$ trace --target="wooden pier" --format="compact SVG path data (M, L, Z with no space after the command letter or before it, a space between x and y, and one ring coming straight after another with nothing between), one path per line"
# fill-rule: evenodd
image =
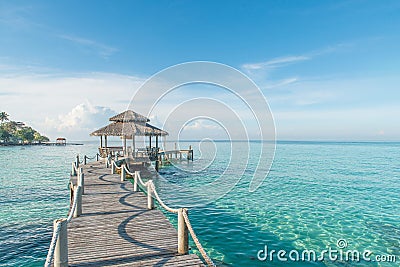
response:
M159 197L151 180L145 183L141 180L140 171L130 173L126 166L118 167L113 161L105 163L104 158L99 161L91 162L79 167L79 162L74 163L72 169L72 177L71 181L72 189L70 216L66 219L56 220L54 224L55 229L45 266L201 266L205 266L198 256L194 254L188 254L188 229L200 251L205 253L190 225L186 209L173 209L166 206ZM161 206L169 211L178 213L178 232L159 209L154 209L154 199L158 200ZM134 178L134 183L125 179L128 171ZM214 265L207 255L203 255L208 265ZM147 193L139 190L140 186L147 188ZM116 169L120 168L121 174L117 174Z

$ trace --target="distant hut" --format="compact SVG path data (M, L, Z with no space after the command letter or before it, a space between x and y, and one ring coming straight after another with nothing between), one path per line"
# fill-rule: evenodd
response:
M100 136L100 144L99 151L104 156L110 153L114 154L122 151L123 155L135 157L136 153L135 136L149 136L149 146L146 150L153 149L152 142L152 137L155 137L155 149L158 149L159 138L163 135L164 139L168 134L167 132L148 123L150 120L144 116L131 110L128 110L114 116L109 119L112 123L95 131L90 134L92 136ZM107 143L107 136L120 136L123 141L123 147L109 147ZM127 143L127 139L132 139L132 144L131 151L128 150ZM104 144L103 141L103 135L104 137Z
M66 145L66 138L65 138L60 137L56 139L56 145Z

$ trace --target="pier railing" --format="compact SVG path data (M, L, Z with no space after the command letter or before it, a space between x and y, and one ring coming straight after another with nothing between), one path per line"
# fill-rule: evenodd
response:
M44 266L46 267L50 267L54 258L54 266L67 266L68 262L68 249L67 226L73 217L79 217L82 213L82 196L84 193L84 175L82 167L78 167L83 163L85 165L87 164L87 160L92 160L94 159L99 160L99 154L97 154L93 157L89 157L85 155L82 161L79 160L79 154L76 158L76 161L72 163L71 176L77 176L77 185L74 185L71 180L69 185L70 187L70 201L71 203L69 212L67 218L58 219L54 220L53 226L54 228L52 238L46 259Z
M125 163L118 167L115 162L110 156L105 158L106 168L111 167L111 174L115 174L116 170L120 170L120 178L121 182L125 181L127 174L133 177L133 185L135 193L141 189L147 195L148 209L154 209L154 198L158 201L159 205L167 211L178 215L178 254L188 254L189 246L188 232L189 232L195 244L207 265L212 267L216 266L205 251L198 238L190 222L188 215L188 210L185 208L172 208L165 204L158 194L155 185L151 179L144 183L141 177L140 171L130 172ZM72 203L67 218L55 219L53 225L54 229L50 245L44 266L49 267L53 261L55 267L62 266L68 266L68 247L67 226L73 217L79 217L82 213L82 196L84 193L84 176L83 169L80 164L86 164L88 159L94 159L99 160L99 153L92 158L85 156L81 162L78 155L76 161L72 163L71 176L77 176L77 185L73 184L71 179L70 184L71 196L70 200Z
M207 254L200 242L190 222L188 215L188 210L185 208L172 208L165 204L158 194L155 186L152 180L148 180L147 182L143 182L139 171L131 172L127 169L126 164L122 164L120 167L116 165L115 160L111 164L111 173L114 174L117 170L121 170L121 181L124 181L126 178L126 173L133 177L133 181L134 191L137 192L141 188L143 192L147 195L148 205L148 209L154 209L154 198L157 200L161 207L167 211L178 215L178 254L188 254L189 249L188 240L188 230L192 238L201 255L208 266L216 266L211 259Z
M82 200L83 186L79 184L83 183L83 179L77 179L82 181L77 184L71 188L73 193L71 199L73 201L67 218L58 219L54 220L54 229L52 238L46 259L44 266L46 267L50 267L54 257L54 266L67 266L68 262L67 227L68 223L72 220L73 217L79 217L82 213ZM79 176L83 178L82 168L78 168Z

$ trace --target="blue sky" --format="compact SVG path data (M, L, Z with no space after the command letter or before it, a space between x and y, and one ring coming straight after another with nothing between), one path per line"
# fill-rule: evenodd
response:
M133 93L149 77L160 70L179 63L198 60L219 62L237 68L256 82L269 102L275 121L278 139L287 140L400 140L400 74L400 1L245 1L0 1L0 109L10 113L13 119L26 121L52 138L63 135L73 139L89 139L88 134L92 129L104 125L108 115L125 110ZM206 137L211 125L201 120L189 135L198 138ZM214 90L207 88L207 94L213 96Z

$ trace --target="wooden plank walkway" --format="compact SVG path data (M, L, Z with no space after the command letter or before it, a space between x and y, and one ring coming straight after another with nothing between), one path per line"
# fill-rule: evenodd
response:
M161 211L156 209L152 210L147 210L147 198L143 192L133 192L133 186L129 181L121 182L118 174L110 175L110 169L106 169L103 162L94 162L83 166L85 181L84 195L82 197L82 216L73 219L68 225L68 242L69 266L204 266L198 255L177 255L177 232Z

